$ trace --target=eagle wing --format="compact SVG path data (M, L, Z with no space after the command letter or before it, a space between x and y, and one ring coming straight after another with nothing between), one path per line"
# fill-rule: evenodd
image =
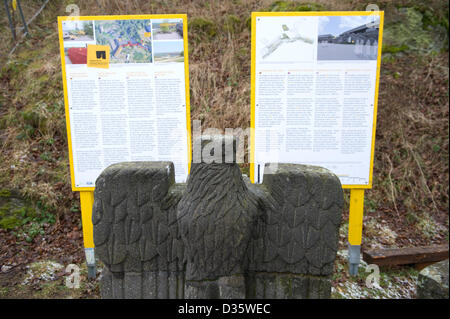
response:
M93 215L95 252L112 273L155 271L181 271L183 267L183 245L179 235L176 208L185 187L184 184L174 184L174 165L170 162L127 162L112 165L105 169L97 179L94 195Z
M338 234L343 204L342 188L339 179L329 171L320 167L291 164L277 164L277 168L272 173L264 174L263 184L250 186L250 190L256 195L264 212L258 222L258 233L253 241L252 271L260 272L270 272L317 275L328 275L332 273L334 261L338 247Z

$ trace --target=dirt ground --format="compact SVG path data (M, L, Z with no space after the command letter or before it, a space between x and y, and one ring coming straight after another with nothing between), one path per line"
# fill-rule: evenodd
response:
M73 286L73 279L67 284L68 277L71 277L72 272L66 272L66 268L62 265L52 261L42 261L33 263L23 267L14 267L8 270L0 272L0 299L95 299L100 298L99 281L100 275L95 279L88 279L85 264L79 265L80 269L80 283L79 287Z

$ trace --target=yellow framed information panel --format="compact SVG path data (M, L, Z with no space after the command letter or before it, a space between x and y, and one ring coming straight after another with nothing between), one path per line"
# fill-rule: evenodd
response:
M128 161L173 161L175 168L175 182L185 182L190 168L191 156L189 79L187 25L187 17L184 13L163 15L71 16L58 17L58 24L70 166L72 190L80 192L85 248L94 248L91 219L95 181L101 172L111 164Z
M251 69L251 125L250 178L253 183L259 183L263 181L265 163L296 163L321 166L330 170L339 177L343 188L351 189L349 240L350 245L359 247L361 243L364 190L372 188L376 122L384 13L380 11L358 12L252 12Z
M258 157L258 151L263 149L261 157L271 157L266 155L272 150L279 162L295 162L322 166L330 169L338 175L344 188L372 188L372 178L377 106L382 42L383 11L363 12L252 12L251 107L251 166L250 173L252 182L257 182L257 164L265 162ZM261 135L266 140L273 140L270 144L262 142ZM287 141L279 136L289 136Z

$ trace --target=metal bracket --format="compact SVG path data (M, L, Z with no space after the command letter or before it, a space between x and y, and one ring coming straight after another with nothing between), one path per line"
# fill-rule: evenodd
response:
M85 248L86 264L87 264L88 274L88 278L91 279L95 279L96 277L96 270L95 255L94 248Z
M358 270L360 261L360 252L361 246L359 245L352 245L348 242L348 251L349 269L349 273L351 276L355 276L358 274Z

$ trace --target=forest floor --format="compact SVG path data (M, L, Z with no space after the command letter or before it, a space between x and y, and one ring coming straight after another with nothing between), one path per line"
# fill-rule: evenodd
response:
M3 6L0 10L0 183L0 298L99 298L98 280L86 280L79 199L79 194L71 190L59 48L56 17L67 14L64 8L73 1L50 1L30 26L30 36L21 40L12 55L8 54L14 47ZM393 1L382 0L377 2L385 13L385 20L376 135L373 189L366 191L364 225L362 249L424 246L449 243L449 163L449 128L448 1L429 1L426 6L415 0ZM365 10L366 2L358 0L304 2L252 0L218 1L118 1L112 2L87 0L80 7L80 15L158 13L188 13L189 58L192 120L201 120L203 128L246 128L250 126L250 28L249 19L251 11L316 11ZM368 288L366 267L363 263L357 277L348 277L345 253L347 240L349 191L346 189L339 252L333 278L333 298L414 298L418 271L411 267L381 268L380 287ZM81 288L75 289L66 287L66 268L71 263L81 268ZM24 9L26 18L32 16L44 1L31 0ZM248 174L248 165L242 165L242 171Z

